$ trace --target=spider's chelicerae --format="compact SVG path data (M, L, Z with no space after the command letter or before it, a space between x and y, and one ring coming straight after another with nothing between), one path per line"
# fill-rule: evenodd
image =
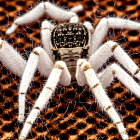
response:
M55 26L47 20L43 21L41 31L41 35L43 48L39 47L35 48L32 52L27 62L5 41L0 39L0 59L9 70L22 78L19 90L19 114L18 119L20 122L24 122L25 104L25 98L27 90L37 67L42 75L49 77L33 108L31 111L24 124L24 126L19 137L20 140L25 140L33 124L40 112L45 107L52 95L58 83L59 82L66 86L70 85L71 81L71 76L73 80L76 76L77 83L81 86L88 84L97 101L98 101L100 106L110 117L116 126L123 140L128 140L129 138L120 117L114 108L104 89L105 88L110 85L115 76L129 89L138 97L140 97L140 87L133 79L130 75L123 70L120 66L116 64L112 64L106 68L101 72L97 72L100 67L113 55L123 67L131 73L135 77L140 81L140 70L138 67L125 52L117 42L109 41L101 45L104 39L107 34L109 28L115 28L140 30L140 23L129 20L118 18L104 18L100 21L95 30L93 28L90 22L84 22L83 24L79 22L79 19L76 13L82 10L83 8L81 5L74 7L69 10L65 10L58 7L54 5L49 2L42 3L38 4L35 8L28 13L16 19L11 27L8 29L6 33L9 34L13 33L19 25L22 25L31 23L42 17L45 14L58 21L63 21L62 23ZM64 21L68 21L64 23Z

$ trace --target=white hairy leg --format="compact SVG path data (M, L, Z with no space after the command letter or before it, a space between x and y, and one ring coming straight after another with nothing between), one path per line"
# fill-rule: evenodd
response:
M90 35L89 36L91 37L94 31L93 27L91 23L87 21L85 21L84 24L87 28L89 31ZM91 38L89 38L89 45L90 47L90 42Z
M75 13L77 13L81 11L83 11L83 6L82 5L78 5L73 7L69 10Z
M109 28L122 29L127 29L140 30L140 23L133 21L125 19L114 17L111 17L107 18L103 18L99 23L96 28L92 37L90 49L89 47L89 56L90 56L99 48L108 32Z
M40 58L41 56L44 61L41 61L42 64L40 64L42 68L43 71L45 69L46 75L44 76L49 76L50 73L54 65L52 61L45 51L45 50L39 47L38 47L34 49L30 55L28 60L27 63L27 64L24 71L20 85L19 91L18 95L19 93L19 113L18 120L21 122L25 121L24 120L25 107L25 103L26 93L28 89L30 83L33 78L34 74L38 64ZM44 69L43 68L44 66Z
M21 77L24 71L26 64L26 62L16 50L5 41L0 39L0 61L13 73Z
M91 67L89 62L85 62L85 60L80 60L82 59L78 60L79 61L82 63L80 63L78 62L79 66L84 73L85 77L86 77L87 83L89 86L91 90L94 95L100 106L110 117L113 121L114 124L116 125L119 132L123 140L127 140L129 139L125 129L121 120L118 114L115 110L111 102L105 92L105 91L101 85L101 84L98 79L94 71Z
M19 140L25 140L34 122L40 113L40 111L41 111L45 108L48 103L50 98L52 97L52 93L53 93L60 79L61 73L63 73L63 70L66 69L67 69L67 67L65 63L66 62L61 61L57 61L59 62L56 62L54 67L45 85L36 102L35 103L35 104L28 117L25 122L19 138Z
M89 61L91 65L97 72L98 68L102 66L109 58L110 57L113 55L128 71L139 80L140 80L140 70L139 68L125 52L117 43L112 41L109 41L107 42L100 47L94 54L92 54L88 61Z
M99 79L103 86L105 88L111 84L115 77L123 84L129 89L139 98L140 98L140 85L134 81L134 79L127 73L118 65L116 64L112 64L112 65L107 67L103 72L98 74Z
M54 25L49 22L49 21L46 20L42 22L41 29L41 38L43 47L46 51L50 58L53 60L53 53L51 49L51 41L50 37L52 29L53 29Z
M76 72L75 76L78 84L79 86L83 86L87 84L87 83L84 73L81 69L81 64L83 64L83 63L88 61L85 59L79 59L77 62Z
M24 121L25 105L25 100L27 91L30 83L33 78L35 71L38 65L38 68L44 76L48 77L49 76L52 69L54 65L53 62L43 48L39 47L38 47L34 49L32 53L31 53L24 71L21 82L19 90L19 114L18 119L21 123L22 122ZM70 84L71 80L71 75L69 73L68 69L65 67L64 66L63 72L60 78L60 83L66 86L68 86Z
M42 16L46 14L48 16L55 20L61 21L70 20L72 22L77 22L78 18L76 14L74 12L66 10L60 8L55 5L54 5L49 2L42 2L39 4L34 8L30 11L24 15L16 19L12 25L7 31L6 34L10 35L10 34L14 32L19 25L23 25L31 23L37 20L42 17ZM83 9L77 7L76 9L75 7L75 11L78 12L80 12L78 11Z

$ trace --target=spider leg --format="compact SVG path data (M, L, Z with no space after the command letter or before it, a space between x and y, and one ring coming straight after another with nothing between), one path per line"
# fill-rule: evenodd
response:
M120 66L116 64L112 64L112 65L107 67L103 72L98 74L99 79L103 86L105 88L111 84L115 77L119 79L117 80L119 80L138 97L140 98L140 88L139 84L136 83L132 77L123 70Z
M98 68L102 66L109 58L110 57L113 55L128 71L139 80L140 80L140 69L125 52L117 43L112 41L109 41L107 42L100 47L94 54L90 56L89 61L91 65L97 72Z
M81 65L83 62L87 62L87 60L85 59L79 59L77 62L76 72L75 76L78 84L79 86L83 86L87 84L86 78L83 71L81 69Z
M53 53L51 49L51 45L50 41L51 43L51 38L50 37L52 29L52 28L55 26L48 21L46 20L42 22L41 29L41 38L43 47L46 51L50 58L53 60Z
M94 31L93 27L91 23L87 21L85 21L84 24L87 28L89 31L90 35L88 36L91 36L92 35ZM90 37L89 41L91 39ZM90 44L89 43L89 45L90 45Z
M79 6L75 7L75 9L72 9L72 11L65 10L60 8L55 5L54 5L49 2L42 2L39 4L33 9L31 11L20 17L15 20L11 27L7 30L6 34L10 35L10 34L14 32L19 25L23 25L31 23L38 20L40 18L44 15L45 15L45 14L53 19L60 21L69 20L72 22L77 22L78 20L78 16L73 11L79 12L80 11L84 9L82 8L79 8ZM82 7L82 5L80 6Z
M18 119L21 123L22 122L24 121L25 105L25 101L26 93L30 83L33 78L35 71L37 67L38 66L40 70L42 70L42 73L47 74L44 76L49 76L50 73L54 65L52 61L47 54L44 49L43 49L39 47L38 47L34 49L30 55L25 68L22 78L19 90L19 114ZM38 65L40 59L42 60L40 64ZM46 66L45 68L44 66L45 66ZM43 70L43 66L44 68ZM42 69L40 69L41 67Z
M114 17L110 17L108 18L104 18L100 21L95 30L91 40L91 45L89 49L89 55L91 56L100 46L108 32L109 27L110 28L127 29L140 30L140 23L133 21L125 19Z
M69 10L75 13L77 13L81 11L83 11L83 6L82 5L78 5L73 7Z
M119 115L118 114L115 110L109 98L105 92L105 91L101 85L101 83L100 83L98 78L97 78L96 74L92 68L91 67L90 63L85 61L86 60L79 59L77 63L81 69L81 72L82 70L86 78L87 82L87 83L89 86L92 92L99 103L100 107L109 115L113 122L116 126L123 140L127 140L129 139L123 124L121 120Z
M59 62L56 62L54 67L45 85L36 102L35 103L35 104L28 117L26 120L23 128L20 135L19 140L25 140L34 122L40 113L40 111L42 111L45 107L49 101L49 100L52 96L52 94L54 91L60 79L61 75L62 72L63 74L63 71L67 69L67 67L65 63L66 62L61 61L57 61ZM66 79L68 78L66 77L65 77Z
M26 64L26 62L16 50L5 41L0 39L0 61L13 73L21 77L24 71Z
M24 121L25 105L25 99L28 88L30 83L33 78L35 71L38 65L38 68L43 75L44 73L44 76L48 77L52 70L54 65L53 62L45 51L45 50L40 47L38 47L34 49L30 55L30 57L29 58L23 74L19 90L19 114L18 119L21 123L22 122ZM64 85L69 85L71 80L71 77L67 69L64 69L62 74L60 78L60 82Z

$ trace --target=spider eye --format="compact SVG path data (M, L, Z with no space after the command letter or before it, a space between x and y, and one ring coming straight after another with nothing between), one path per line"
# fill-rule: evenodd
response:
M59 34L58 34L57 38L58 36L57 42L64 42L64 35L61 33Z
M83 33L80 31L79 30L76 34L76 40L78 41L82 41L84 37L83 38Z
M73 39L74 35L71 31L71 33L66 34L65 38L66 40L65 41L69 42L73 42L74 41L74 37Z

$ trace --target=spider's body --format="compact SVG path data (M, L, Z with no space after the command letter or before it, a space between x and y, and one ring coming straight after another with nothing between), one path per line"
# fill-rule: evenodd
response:
M53 53L55 56L55 61L61 60L65 62L66 62L68 68L72 77L72 80L75 80L75 76L77 60L80 58L87 58L88 54L88 49L90 34L87 28L83 24L79 23L63 23L65 24L61 24L57 25L52 31L51 34L51 42Z
M58 83L59 82L65 86L70 85L71 81L71 76L76 78L78 85L81 86L88 84L97 101L102 109L109 115L113 122L116 126L123 140L128 140L129 138L125 128L121 119L107 95L104 89L110 85L115 77L116 77L128 88L138 97L140 98L140 87L130 75L123 69L117 64L112 64L108 66L102 71L98 73L98 69L107 61L109 57L114 56L123 67L128 71L136 78L140 81L140 69L131 59L120 46L120 45L113 41L108 41L101 46L104 39L107 34L109 28L119 28L139 30L140 28L140 23L129 20L118 18L103 18L99 23L95 29L93 34L93 28L90 22L79 23L79 19L76 12L83 10L83 6L77 6L68 11L60 8L54 5L49 2L43 2L38 5L32 10L28 13L16 19L11 27L7 31L6 33L9 34L13 33L19 25L27 24L37 20L45 14L51 17L56 20L61 21L69 21L69 23L58 24L55 28L53 24L46 20L42 22L41 32L42 44L43 48L39 47L35 48L32 52L27 62L10 46L7 42L0 39L0 59L9 70L19 76L22 76L22 78L19 90L19 114L18 119L20 122L24 122L25 106L25 99L28 88L33 77L36 69L36 67L43 76L49 77L33 108L28 116L20 135L19 140L25 140L33 124L40 113L44 108L49 101ZM76 68L76 75L75 72L75 66ZM55 60L53 56L54 56L55 54Z

